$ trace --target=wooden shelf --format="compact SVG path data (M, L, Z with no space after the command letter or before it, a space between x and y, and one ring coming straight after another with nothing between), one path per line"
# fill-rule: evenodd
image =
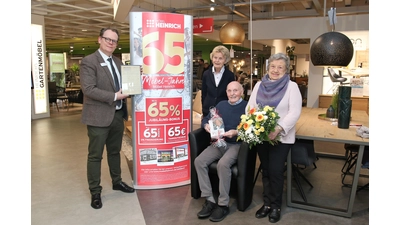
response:
M364 96L362 97L351 97L352 101L352 110L361 110L366 111L369 116L369 96ZM332 95L319 95L319 108L327 108L329 107L331 103Z

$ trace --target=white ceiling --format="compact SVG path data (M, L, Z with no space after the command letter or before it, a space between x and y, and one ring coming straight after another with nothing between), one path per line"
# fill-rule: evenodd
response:
M208 0L135 0L130 11L147 11L180 13L193 16L193 18L213 17L214 21L214 29L219 30L222 25L231 20L240 23L247 33L247 25L251 17L254 20L263 20L280 19L298 17L317 17L326 16L328 9L334 6L337 8L337 15L364 14L369 14L369 0L336 0L335 4L332 0L312 0L308 1L296 0L217 0L214 3ZM125 35L127 43L129 40L129 29L128 14L125 21L114 21L112 0L31 0L31 14L44 16L45 24L45 30L47 47L66 46L72 42L76 45L81 41L85 45L96 40L101 28L110 26L117 28L120 32L122 39ZM210 11L211 6L215 7L215 11ZM252 9L250 14L250 4ZM121 44L125 41L121 39Z

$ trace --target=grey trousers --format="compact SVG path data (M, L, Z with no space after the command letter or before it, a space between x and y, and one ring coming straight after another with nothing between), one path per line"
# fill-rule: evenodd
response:
M197 174L202 197L208 197L213 196L211 182L208 174L209 170L209 165L215 161L219 159L217 166L217 171L219 179L219 192L220 194L218 198L217 204L221 206L228 206L229 202L229 194L231 179L231 166L236 163L240 146L240 143L230 144L228 143L226 149L222 148L216 148L211 145L206 148L199 156L197 156L194 162Z

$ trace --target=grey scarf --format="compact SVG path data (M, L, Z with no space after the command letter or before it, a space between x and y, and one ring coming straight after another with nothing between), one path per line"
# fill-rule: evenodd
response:
M289 74L285 74L283 77L278 80L274 81L270 81L269 74L268 74L262 78L257 94L256 102L262 106L264 106L268 105L272 107L277 107L278 103L279 104L283 97L287 89L289 81Z

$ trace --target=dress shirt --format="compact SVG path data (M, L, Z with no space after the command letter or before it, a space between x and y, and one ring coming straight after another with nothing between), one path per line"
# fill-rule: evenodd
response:
M105 54L99 49L99 51L104 60L105 64L106 63L111 75L114 81L114 79L113 74L110 63L109 64L108 58L111 58ZM121 77L118 69L117 68L116 64L115 64L114 60L112 60L114 68L115 68L115 71L120 84L121 84ZM116 110L120 110L122 107L122 103L120 107L116 106ZM117 93L115 93L114 101L118 100L117 99ZM120 85L119 85L120 87L122 86Z
M214 77L217 88L224 72L225 68L224 66L223 66L220 71L219 73L215 71L215 69L216 68L212 67L212 70Z

